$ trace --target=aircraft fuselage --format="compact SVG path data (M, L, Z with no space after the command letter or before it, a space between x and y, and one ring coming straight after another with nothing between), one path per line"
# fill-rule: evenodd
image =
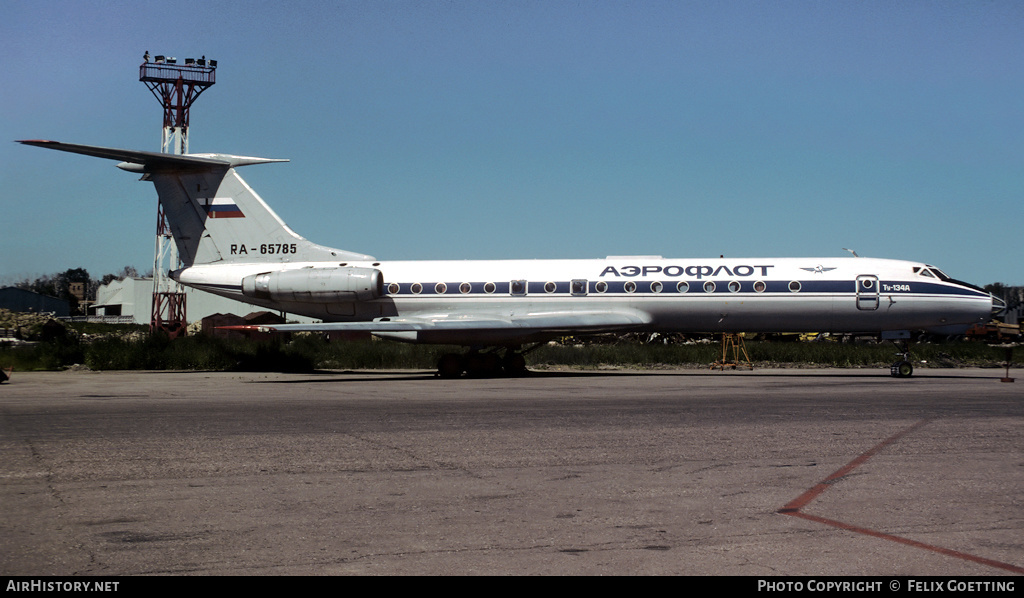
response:
M276 271L336 267L379 270L383 279L383 295L369 300L323 302L262 300L242 293L241 278L269 271L266 264L197 265L175 274L181 283L231 298L331 322L349 322L410 317L441 320L478 313L517 317L533 313L634 312L642 321L629 329L665 332L780 332L809 331L877 334L887 331L961 332L972 324L988 321L994 305L986 292L957 281L942 280L938 271L922 263L874 258L798 258L674 259L642 256L584 260L557 260L310 262L276 265ZM516 331L489 332L485 339L473 331L444 330L389 335L398 339L459 344L522 342L525 338ZM538 336L549 337L559 334L557 328ZM620 329L619 325L608 325L608 331ZM602 332L599 326L589 332Z

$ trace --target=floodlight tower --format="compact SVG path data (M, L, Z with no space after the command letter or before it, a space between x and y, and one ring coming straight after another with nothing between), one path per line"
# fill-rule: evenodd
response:
M163 107L163 127L161 146L161 153L178 154L188 154L189 109L201 93L214 84L217 64L216 60L186 58L183 65L178 65L176 58L157 55L151 60L147 50L139 72L139 80L145 83ZM184 334L187 326L185 296L178 284L167 276L171 268L178 266L177 251L162 209L158 202L156 245L153 270L154 282L151 317L151 331L163 331L173 338Z

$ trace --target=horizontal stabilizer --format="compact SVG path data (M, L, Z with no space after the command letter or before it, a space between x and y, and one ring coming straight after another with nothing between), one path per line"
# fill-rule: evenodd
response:
M181 155L74 144L45 140L20 140L19 143L78 154L121 161L144 166L146 170L184 170L219 168L231 168L239 166L264 163L287 162L287 159L271 159L223 154L191 154Z

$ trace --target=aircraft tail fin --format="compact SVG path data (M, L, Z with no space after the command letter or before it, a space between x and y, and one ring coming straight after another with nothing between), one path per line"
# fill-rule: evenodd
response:
M120 160L119 169L142 174L144 179L153 182L184 266L215 263L246 263L259 262L282 263L304 261L374 261L372 256L324 247L311 242L292 231L235 171L238 166L288 161L223 154L193 154L181 155L129 150L38 140L24 140L19 143L102 158Z

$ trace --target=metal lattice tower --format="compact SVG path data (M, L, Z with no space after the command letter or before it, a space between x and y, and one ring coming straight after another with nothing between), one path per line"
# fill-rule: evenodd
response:
M144 82L163 107L163 124L161 146L161 153L184 154L188 153L189 110L202 91L215 84L216 60L196 59L187 58L182 65L177 64L176 59L159 55L151 62L148 50L140 69L139 81ZM177 250L161 207L158 202L156 243L153 269L154 283L151 317L151 331L163 331L173 338L184 334L187 326L185 296L177 282L166 275L170 270L179 266Z

